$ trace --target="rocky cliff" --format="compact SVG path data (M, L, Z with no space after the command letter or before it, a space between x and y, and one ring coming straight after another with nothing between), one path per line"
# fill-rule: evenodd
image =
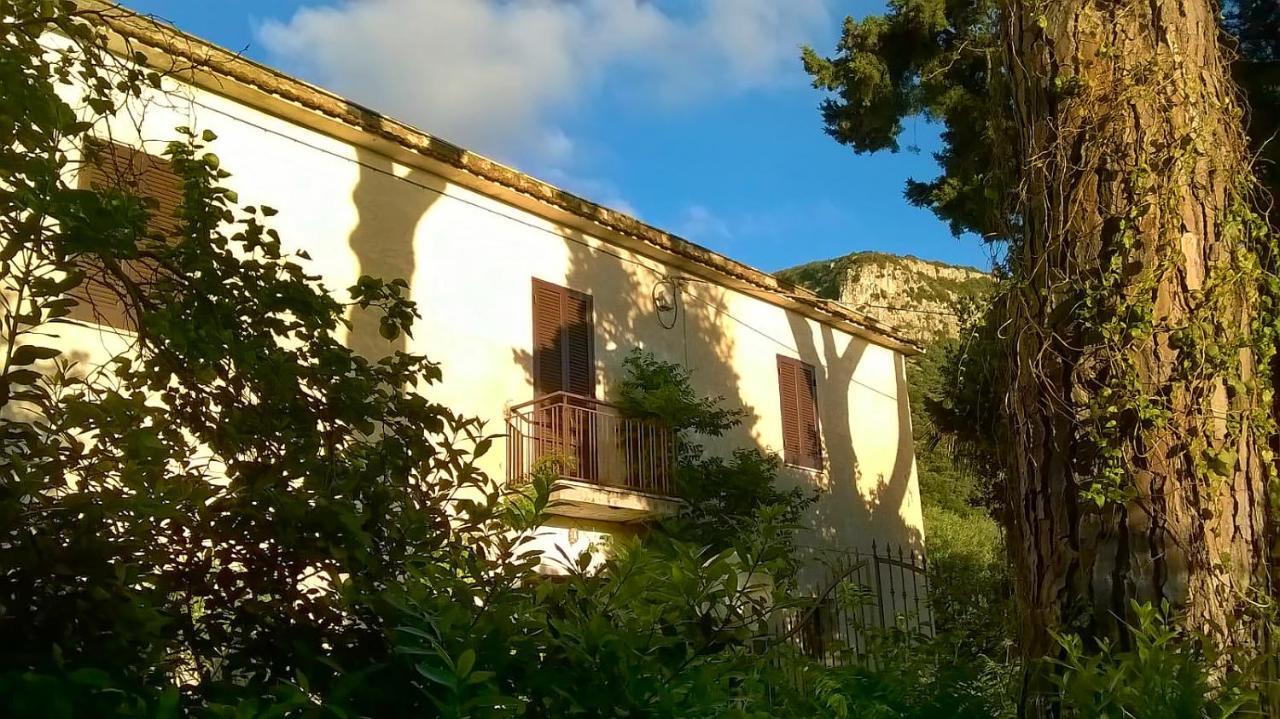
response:
M994 284L991 274L972 268L924 260L914 257L872 252L861 252L834 259L813 262L776 272L777 278L808 288L826 298L836 300L887 322L926 345L939 336L956 335L965 306L980 300L990 292Z

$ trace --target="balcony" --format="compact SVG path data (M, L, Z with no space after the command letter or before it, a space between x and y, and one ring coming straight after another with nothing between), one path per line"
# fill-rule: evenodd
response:
M507 412L507 481L517 484L527 481L534 468L544 464L554 467L559 476L549 512L563 516L619 522L642 521L675 511L678 506L673 494L674 433L655 421L624 417L614 405L587 397L558 392L512 407Z

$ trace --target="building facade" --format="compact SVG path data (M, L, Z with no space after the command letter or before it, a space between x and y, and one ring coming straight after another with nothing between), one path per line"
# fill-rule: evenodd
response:
M574 553L610 536L630 533L677 502L664 461L671 448L663 429L621 418L611 406L626 354L636 347L691 369L697 390L748 412L747 422L708 447L718 454L755 445L785 457L784 481L819 491L801 542L826 551L868 547L872 541L919 549L923 535L904 364L919 348L888 326L712 252L148 19L117 10L107 15L116 47L132 56L139 51L165 76L161 87L104 131L102 159L81 169L80 183L106 181L119 167L144 168L141 188L167 203L162 151L179 126L216 132L214 147L243 203L269 205L280 212L271 221L289 250L306 250L328 288L348 288L362 275L406 279L423 316L411 337L388 344L368 318L353 315L348 344L375 357L398 348L424 354L440 364L445 379L431 391L433 399L464 415L479 417L508 442L481 461L491 475L517 481L544 455L568 456L557 515L544 540ZM101 312L64 331L88 361L102 361L123 346L127 331Z

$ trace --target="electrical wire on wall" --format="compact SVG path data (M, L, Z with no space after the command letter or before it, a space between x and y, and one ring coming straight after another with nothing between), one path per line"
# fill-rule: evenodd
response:
M683 306L684 296L682 292L678 291L677 297L681 304L682 310L681 314L682 320L682 341L684 349L685 361L685 366L690 369L689 357L688 324L688 315L687 311L683 311ZM677 290L683 289L683 280L677 280L676 284Z

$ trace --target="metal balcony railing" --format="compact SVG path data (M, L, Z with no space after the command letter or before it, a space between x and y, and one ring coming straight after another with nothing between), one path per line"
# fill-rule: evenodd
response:
M603 486L628 489L668 497L673 496L673 473L675 441L672 431L655 421L624 417L614 405L583 396L558 392L509 408L507 415L507 480L516 483L525 482L538 464L554 466L561 479Z

